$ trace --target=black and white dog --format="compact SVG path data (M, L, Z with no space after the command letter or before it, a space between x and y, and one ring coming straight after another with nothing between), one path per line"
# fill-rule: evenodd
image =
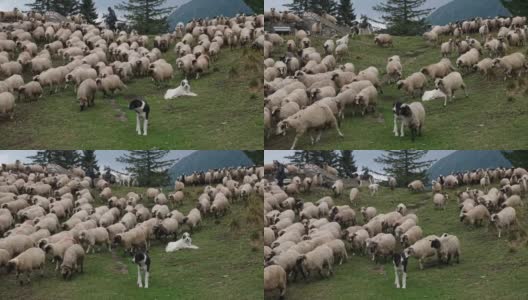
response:
M144 272L145 282L144 288L148 288L149 280L150 265L151 263L150 257L149 257L147 252L139 252L134 255L133 261L138 267L138 276L137 283L140 288L142 288L143 287L142 283L141 272Z
M409 255L405 252L407 251L402 251L404 252L394 254L393 256L393 260L395 275L395 282L396 288L400 288L399 275L399 273L401 273L402 279L402 286L400 286L404 289L406 288L407 268L408 261Z
M143 121L143 135L147 135L148 124L148 120L150 111L150 107L144 99L139 98L135 98L130 102L129 107L130 110L135 110L137 119L136 126L136 130L139 136L140 134L141 136L141 128L140 123L142 119Z

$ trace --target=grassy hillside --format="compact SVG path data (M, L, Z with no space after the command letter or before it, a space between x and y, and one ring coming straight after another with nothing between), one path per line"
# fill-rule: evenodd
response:
M136 284L137 278L137 269L128 255L124 255L121 247L111 253L106 250L88 255L85 261L84 274L75 274L71 281L64 281L54 270L54 264L47 262L44 279L34 274L31 284L20 287L13 274L7 275L4 270L0 271L0 299L166 299L209 299L217 297L225 299L235 298L240 299L256 299L262 296L262 281L261 256L258 251L262 248L262 243L252 240L260 234L261 225L251 219L255 211L262 212L261 199L254 197L249 200L254 204L246 208L240 203L232 206L232 211L217 223L211 218L206 219L202 227L192 234L193 243L200 248L196 250L186 250L169 253L164 252L166 242L154 241L149 252L152 260L149 289L139 289ZM186 213L194 206L199 193L203 192L203 187L187 188L183 207L177 209ZM145 188L113 188L114 194L123 197L128 191L144 192Z
M383 93L378 99L378 108L376 113L365 116L352 116L350 111L340 125L345 138L340 138L335 130L325 130L319 143L312 147L309 135L305 134L297 144L297 149L311 149L324 150L337 149L406 149L410 148L427 149L523 149L528 143L525 133L528 129L528 123L524 121L528 112L528 96L521 94L510 99L506 95L506 88L514 84L513 79L505 82L501 79L487 81L479 74L471 74L463 78L468 87L469 97L465 98L462 92L457 92L455 99L444 108L442 98L424 103L426 118L423 135L412 142L408 130L404 138L394 136L392 106L395 101L411 102L421 100L421 98L411 99L393 85L383 84ZM348 55L339 63L352 62L355 66L356 72L372 65L378 67L384 82L387 57L399 54L403 67L403 71L405 78L429 64L438 62L441 57L439 47L427 45L421 37L395 37L394 47L382 48L375 46L371 37L361 36L350 41ZM291 133L284 137L272 135L265 143L267 149L286 149L291 147L295 135ZM324 53L322 45L327 38L311 37L312 43L320 53ZM273 58L278 59L286 50L285 45L274 49ZM433 90L433 83L429 82L428 90ZM454 65L457 56L453 55L451 59ZM510 52L521 50L514 48Z
M385 264L376 264L366 257L349 255L349 261L340 266L334 266L334 276L329 279L321 279L316 275L307 281L301 279L288 285L286 299L350 299L351 295L358 299L468 299L472 298L487 299L523 299L528 292L528 287L524 284L528 279L525 269L528 258L528 249L524 246L520 248L510 247L507 234L498 239L495 229L471 228L464 225L459 221L455 195L455 191L449 191L450 200L445 211L433 209L431 193L411 193L405 189L397 189L393 192L386 188L381 188L379 194L372 198L363 187L360 202L352 207L357 211L362 206L373 206L378 209L378 213L392 211L400 203L404 203L410 211L418 216L420 225L424 231L424 235L447 233L457 235L461 243L461 260L459 266L455 263L449 266L436 264L436 259L429 259L424 270L419 269L418 261L413 258L409 261L408 270L407 289L397 290L394 285L394 272L392 263L389 259ZM325 196L332 194L330 190L316 189L313 193L299 195L306 201L315 201ZM526 205L523 210L517 210L518 215L522 218L522 225L525 229L528 224ZM349 204L348 189L344 195L336 199L336 205ZM512 234L509 238L513 238L516 234ZM362 224L362 217L358 218Z
M210 70L199 79L190 81L193 91L199 96L164 100L163 96L168 88L176 88L184 77L180 71L175 68L175 75L165 88L157 89L150 77L136 78L127 83L128 89L109 98L103 98L102 93L97 93L94 106L80 113L73 87L52 95L46 94L39 102L17 101L15 120L0 116L0 131L4 132L0 145L5 149L147 149L155 148L174 149L260 149L262 145L262 120L258 104L262 98L261 77L254 74L248 74L244 71L254 66L256 61L262 61L260 52L248 49L232 49L224 48L220 53L218 60L212 64ZM128 100L134 95L140 95L146 98L151 108L148 136L138 136L136 132L136 113L128 109ZM176 58L172 48L162 56L174 66ZM31 79L28 73L23 76L26 82ZM55 66L63 63L55 60Z

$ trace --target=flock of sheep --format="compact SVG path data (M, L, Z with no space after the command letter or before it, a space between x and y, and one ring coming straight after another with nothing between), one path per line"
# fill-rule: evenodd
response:
M264 16L260 15L251 16L241 15L232 18L220 17L208 19L193 20L185 24L179 24L172 33L163 34L152 38L133 31L129 33L124 31L115 32L104 27L106 25L93 25L86 23L82 17L76 16L70 17L64 22L49 22L41 14L33 12L23 13L15 9L11 12L0 12L0 76L4 78L0 83L0 114L9 114L10 118L14 118L16 93L30 100L35 100L41 98L46 88L55 93L61 88L66 89L69 84L73 84L81 110L93 105L97 91L101 91L105 96L126 88L125 83L135 78L150 76L156 85L171 80L175 73L173 65L186 77L194 76L198 77L209 70L222 48L255 46L259 47L258 39L263 33ZM175 62L167 62L163 57L163 53L169 50L172 44L177 58ZM24 78L29 78L31 73L32 78L24 82Z
M287 282L295 282L299 275L306 279L311 277L324 278L332 275L334 266L345 262L349 254L360 255L367 255L374 261L401 253L401 257L413 257L418 260L420 269L423 269L425 260L430 257L437 257L438 261L449 264L455 258L458 264L462 252L459 239L454 235L446 233L438 235L427 235L419 224L419 217L402 203L398 204L393 211L380 212L376 207L356 207L363 192L360 187L366 184L372 196L381 191L379 183L361 181L359 187L352 187L349 192L350 203L346 205L336 205L332 197L339 197L347 194L343 180L339 179L334 182L327 182L319 172L313 176L305 176L302 166L289 165L290 182L281 188L270 176L274 173L274 165L265 165L267 179L264 197L264 284L265 292L272 294L278 290L281 300L285 295ZM493 224L498 231L499 239L503 230L508 230L518 225L515 212L516 208L524 204L521 197L528 195L528 173L524 168L479 169L440 177L432 181L432 204L437 208L444 208L448 200L448 190L465 187L456 193L460 210L460 222L472 225ZM310 193L313 188L322 189L327 188L331 185L328 195L314 202L305 201L299 198ZM425 193L425 184L418 179L408 184L408 189L414 193ZM388 177L387 184L391 190L398 186L395 177ZM337 169L326 165L323 170L329 174L337 177ZM481 190L470 188L470 185L480 185ZM401 287L399 282L395 282L397 288Z
M291 149L295 149L298 139L306 133L310 133L312 145L320 140L322 131L328 128L335 128L340 136L344 136L339 127L345 116L345 112L366 114L375 111L382 91L382 81L393 84L412 98L423 94L422 100L431 100L437 98L444 98L444 106L455 97L455 92L462 90L468 98L468 92L463 76L477 70L489 79L494 74L504 73L504 79L516 76L520 76L528 70L528 63L523 52L512 52L507 49L524 46L527 39L526 17L479 19L441 26L435 26L422 36L427 42L434 45L441 42L444 36L449 39L440 45L442 58L438 63L426 66L404 78L404 66L399 56L395 55L388 58L385 72L386 80L380 79L381 71L374 65L358 71L350 61L339 65L352 49L348 49L352 34L348 34L336 40L330 38L324 42L322 49L316 49L312 44L310 37L322 31L312 28L312 32L296 30L294 39L285 40L278 33L265 33L268 49L264 53L265 57L264 86L264 120L267 140L273 131L278 135L285 135L289 130L296 133ZM420 135L425 122L426 110L421 102L404 103L397 101L393 107L395 136L404 136L404 128L409 128L413 141L416 135ZM397 40L389 34L377 34L374 38L374 43L381 47L392 47ZM455 61L458 72L449 57L455 52L460 56ZM272 52L277 52L278 48L281 52L279 60L272 58ZM434 81L434 89L426 92L430 80ZM292 13L284 12L281 18L291 18ZM479 33L482 40L470 37ZM402 123L399 131L397 122ZM490 57L482 57L485 52Z
M23 284L25 279L19 277L25 274L29 283L32 271L39 269L43 272L47 257L56 264L55 270L60 272L65 279L69 279L76 272L83 272L83 263L84 257L102 246L110 251L117 246L130 253L147 250L154 239L172 239L186 230L192 231L200 227L203 219L209 216L221 217L229 211L230 205L239 201L248 201L251 195L262 194L259 181L264 175L263 167L242 167L211 170L200 175L196 174L183 177L183 181L176 181L173 192L166 194L157 188L148 188L144 195L133 192L127 193L125 197L114 195L110 184L103 179L87 177L81 168L73 168L66 174L54 174L46 172L46 167L39 165L25 165L15 163L3 165L0 169L0 236L0 267L6 267L8 272L15 270L17 279ZM190 199L184 188L198 184L207 184L197 199ZM188 202L195 202L195 206L186 215L175 208L183 204L184 200Z

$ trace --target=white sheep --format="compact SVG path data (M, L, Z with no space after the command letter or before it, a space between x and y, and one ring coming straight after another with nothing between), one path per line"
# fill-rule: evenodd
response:
M415 96L415 91L420 90L422 94L427 84L427 79L423 73L419 72L415 72L408 77L403 80L399 80L396 84L398 89L402 89L403 88L408 94L414 98Z
M502 229L505 228L508 230L510 229L510 226L516 224L516 212L514 208L512 207L504 207L499 213L493 214L491 215L490 222L494 224L498 231L498 238L500 238Z
M438 238L431 241L431 247L437 249L437 254L439 261L442 261L448 264L450 263L451 258L456 258L458 264L460 261L460 257L461 253L460 248L460 244L459 239L454 235L444 234Z
M44 273L45 255L43 250L39 248L34 247L26 250L11 260L7 263L7 267L8 273L14 270L16 271L16 279L19 279L20 274L26 273L27 277L27 283L30 283L31 272L36 269L40 269L42 277ZM20 283L22 286L24 282L22 278L20 279Z
M15 110L15 99L14 95L9 92L2 92L4 93L0 93L0 114L8 114L11 120L14 118Z
M462 78L462 75L458 72L452 72L440 80L439 78L435 83L437 88L441 91L446 94L444 105L446 107L447 103L448 96L450 101L454 98L454 94L456 90L463 89L467 98L469 96L466 89L466 86Z
M64 257L62 263L60 267L61 273L64 279L70 279L74 271L83 273L84 269L84 259L85 253L83 248L79 244L74 244L68 248L65 252Z
M425 258L437 255L437 250L431 246L431 242L439 237L435 235L430 235L426 237L417 241L411 246L406 248L404 251L406 255L414 257L418 259L420 268L423 270L424 265L423 265Z
M448 194L444 192L445 193L435 193L433 197L433 202L435 206L435 208L443 208L441 209L445 210L446 203L448 199Z

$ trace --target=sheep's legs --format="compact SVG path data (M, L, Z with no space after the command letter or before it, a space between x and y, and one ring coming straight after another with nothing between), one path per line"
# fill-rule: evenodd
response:
M315 141L317 143L319 142L322 134L322 132L323 131L319 130L318 129L317 134Z
M394 267L395 273L395 282L396 288L400 288L399 279L398 273L398 269L395 265Z
M290 149L290 150L294 150L299 137L299 135L296 135L294 139L293 143Z
M444 107L446 107L447 103L447 95L443 98L445 99L444 102Z
M141 271L139 266L137 267L138 269L138 279L137 281L138 287L142 288L143 287L142 284Z

